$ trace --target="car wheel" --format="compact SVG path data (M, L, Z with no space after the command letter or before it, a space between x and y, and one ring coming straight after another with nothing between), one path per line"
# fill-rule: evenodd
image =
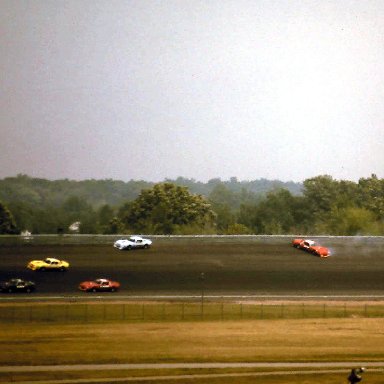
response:
M149 248L148 244L145 244L143 248L146 249L148 249Z
M113 292L115 291L115 288L111 288L110 291Z
M66 268L65 267L61 267L60 270L61 272L65 272L66 270Z
M129 245L126 249L129 251L129 249L130 251L132 247Z
M37 270L44 272L46 269L47 268L42 267Z
M12 293L13 291L12 287L11 289L10 287L8 290L8 293Z
M90 291L95 292L97 292L97 290L98 289L94 288Z
M27 288L26 291L27 293L31 293L32 291L32 289L31 288Z

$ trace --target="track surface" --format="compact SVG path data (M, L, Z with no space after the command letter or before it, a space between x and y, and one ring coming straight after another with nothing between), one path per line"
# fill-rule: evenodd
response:
M43 245L0 246L0 280L19 277L36 281L38 291L32 296L47 295L93 295L77 291L80 281L104 277L119 281L123 285L118 295L165 295L170 294L199 295L203 289L206 295L232 295L357 295L384 295L384 238L319 238L321 244L332 249L332 256L326 259L321 259L290 246L290 239L275 238L265 239L248 238L238 239L171 239L155 240L152 248L148 250L120 251L114 249L111 244L105 245ZM68 260L71 266L68 272L34 272L25 268L29 260L42 259L50 256ZM203 271L205 278L202 282L200 276Z

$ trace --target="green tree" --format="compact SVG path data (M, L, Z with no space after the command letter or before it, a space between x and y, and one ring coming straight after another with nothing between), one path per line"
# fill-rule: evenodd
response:
M361 178L358 183L359 191L359 202L361 206L371 211L375 214L378 219L384 219L384 179L378 179L376 175L372 174L370 178Z
M268 192L265 199L255 206L246 205L242 205L239 216L239 223L243 224L247 227L252 229L256 234L278 234L289 233L296 226L298 221L303 215L300 209L296 210L300 205L299 198L292 195L287 189L278 189L274 191Z
M161 234L170 234L182 231L183 227L193 226L204 230L212 227L215 216L209 203L200 195L191 195L186 187L178 186L171 183L161 183L155 185L150 189L143 190L135 201L125 206L129 209L123 216L123 221L126 227L141 232Z
M304 188L303 193L312 212L312 216L316 216L326 214L330 212L335 203L338 199L339 188L338 187L338 182L328 175L323 175L308 179L303 182Z
M104 234L115 234L122 233L124 230L124 226L121 220L117 217L113 217L109 222L107 227L104 228Z
M19 233L19 232L12 214L9 210L4 204L0 202L0 234L15 234Z
M97 233L97 215L90 204L84 198L76 196L69 196L62 205L62 209L65 213L65 223L64 228L68 228L72 223L80 221L80 233Z
M111 231L116 229L112 229L111 224L115 217L114 210L110 205L106 204L105 204L99 208L96 213L98 218L98 232L105 234L109 234ZM118 232L111 232L113 233L117 233Z
M216 215L216 221L217 229L219 233L225 233L230 225L234 225L236 220L234 212L236 208L237 202L237 197L235 193L230 190L222 183L217 183L214 187L212 191L209 196L209 200L211 204L212 209Z
M320 227L320 232L330 233L333 235L342 235L346 236L363 235L376 235L381 234L381 229L379 224L375 218L375 214L371 211L365 208L353 207L346 207L348 208L334 209L331 213L329 221L322 232Z

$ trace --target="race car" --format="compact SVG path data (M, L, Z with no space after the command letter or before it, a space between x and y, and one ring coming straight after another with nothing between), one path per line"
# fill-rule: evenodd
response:
M326 258L326 257L330 256L330 251L328 248L321 246L314 241L313 240L305 239L294 239L292 242L292 246L299 249L304 250L322 258Z
M27 267L32 270L37 271L44 271L48 270L59 271L67 271L69 267L69 263L67 261L61 260L54 258L47 258L44 260L34 260L28 263Z
M133 249L142 248L146 249L150 247L152 245L152 241L148 239L143 238L139 236L132 236L127 239L122 239L118 240L114 243L114 247L120 250L129 250Z
M79 289L83 291L90 292L105 292L107 291L112 292L117 291L120 287L120 283L103 278L100 278L93 281L85 281L79 284Z
M9 280L1 283L0 284L0 291L3 292L8 293L23 292L30 293L34 291L35 291L35 283L31 281L26 281L22 279L18 278L13 278Z

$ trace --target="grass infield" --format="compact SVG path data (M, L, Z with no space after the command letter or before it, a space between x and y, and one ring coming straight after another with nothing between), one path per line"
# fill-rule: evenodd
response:
M89 324L72 324L27 322L15 324L2 325L0 332L0 365L36 365L130 363L177 362L291 362L384 361L384 318L318 318L316 319L291 319L161 322L108 322ZM273 384L290 383L306 384L327 382L331 384L346 382L347 370L339 369L332 373L317 373L301 375L284 374L268 376L242 376L247 372L260 372L261 370L240 369L222 370L171 370L62 372L58 369L54 372L0 374L0 382L44 380L83 379L117 378L141 376L170 375L213 374L210 378L198 376L194 378L165 379L166 382L187 383L247 383L260 382ZM370 383L383 383L384 373L368 370L365 375L365 382ZM228 373L226 377L214 375Z

